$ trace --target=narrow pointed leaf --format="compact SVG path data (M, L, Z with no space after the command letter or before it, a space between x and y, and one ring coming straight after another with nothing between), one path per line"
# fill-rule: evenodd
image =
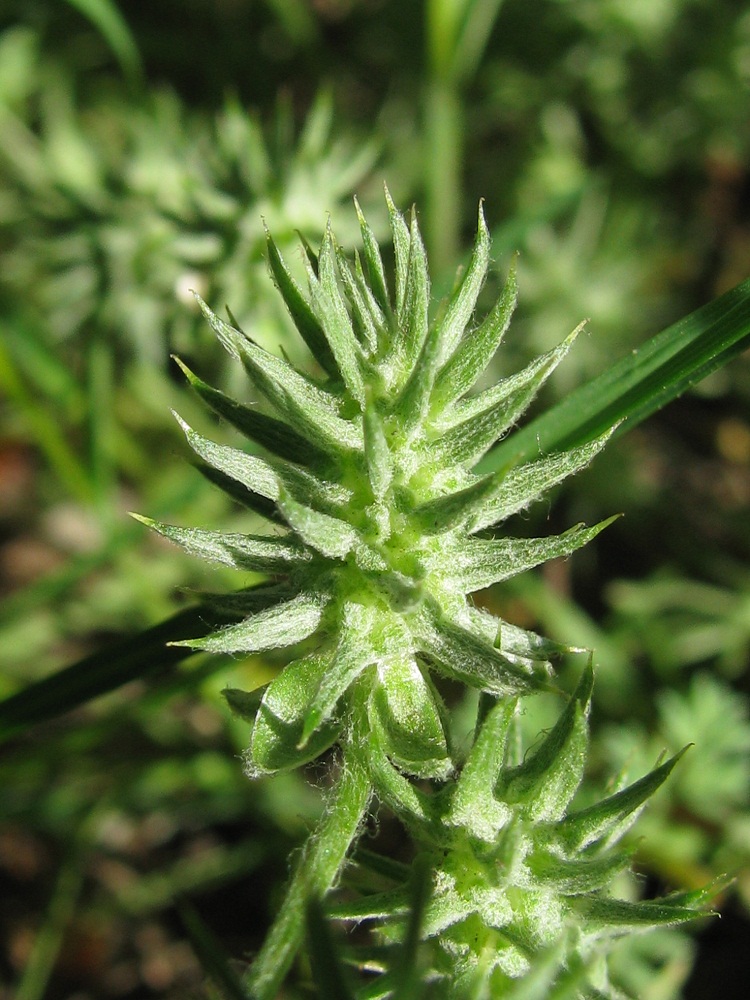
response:
M551 852L540 850L530 855L525 862L539 882L562 894L580 894L606 888L610 885L617 874L627 868L631 860L631 852L607 853L599 857L574 858L570 859L562 858Z
M235 448L220 445L203 437L194 431L177 413L172 411L181 427L193 451L209 465L240 483L249 490L271 500L277 500L279 493L278 478L272 467L263 459Z
M391 453L384 432L380 418L373 405L369 404L365 410L363 418L364 442L364 450L369 478L375 497L382 499L385 495L393 479L394 470Z
M330 558L343 559L359 544L360 538L356 530L345 521L329 515L297 502L288 495L283 495L279 502L279 508L288 524L309 547Z
M356 258L357 268L356 277L352 272L343 250L337 247L337 257L339 273L352 309L352 320L355 332L360 343L366 348L366 352L370 354L377 350L378 340L378 331L383 325L382 315L372 295L367 296L367 287L361 279L361 262Z
M576 791L582 777L588 743L587 717L593 684L593 672L590 662L584 670L577 689L558 721L537 750L520 765L506 772L502 777L498 787L498 797L513 803L521 803L524 811L536 821L560 819Z
M694 920L705 914L698 910L656 901L632 902L602 897L591 897L583 896L574 901L575 909L585 917L587 930L593 931L596 936L613 937L623 932L639 928L644 930L652 928L674 925ZM594 928L600 929L598 935Z
M326 453L318 448L283 422L248 406L238 403L220 391L208 385L190 371L179 359L175 359L195 391L211 408L218 415L225 419L244 434L270 451L292 462L319 467L327 461Z
M315 654L289 663L266 688L256 714L249 747L244 756L245 771L252 777L295 768L313 759L328 748L337 738L340 727L332 722L321 726L304 747L300 746L307 707L329 665L329 657Z
M641 808L664 782L685 752L686 748L636 782L586 809L568 814L557 826L560 836L571 851L580 850L597 841L604 840L617 840L633 822Z
M297 542L286 538L235 533L227 533L195 528L185 528L166 524L132 513L134 518L181 547L190 554L242 570L264 573L285 573L310 561L310 553Z
M473 520L477 511L495 494L507 473L504 469L499 473L479 478L465 488L445 495L421 505L415 509L413 515L414 521L426 535L440 534L455 528L459 525Z
M371 650L368 633L373 621L373 611L355 603L349 603L340 611L341 635L334 656L307 708L301 740L302 747L314 732L331 717L339 700L353 682L373 661L375 655Z
M430 297L430 287L426 253L416 219L416 214L412 212L409 239L409 251L402 308L397 313L402 345L407 362L411 366L415 365L421 354L428 330L428 312Z
M457 547L451 554L451 576L464 592L472 592L517 575L551 559L566 557L589 542L620 515L615 515L589 528L579 524L560 535L526 539L522 538L472 539Z
M314 309L334 356L344 382L350 394L362 407L364 403L364 386L359 360L361 350L353 329L352 323L344 303L337 281L338 272L335 249L329 221L321 249L319 260L319 282L311 275L311 291Z
M540 679L524 670L504 656L490 644L435 611L423 611L415 623L415 636L419 644L419 649L437 661L441 672L472 687L499 696L505 696L533 692L546 686Z
M364 217L356 197L354 203L358 218L363 246L363 251L370 287L374 296L384 315L388 315L391 311L391 307L388 293L384 267L378 243L371 228Z
M474 311L478 297L485 279L489 262L490 246L490 238L484 216L482 204L480 203L476 238L467 270L451 300L440 324L439 343L440 361L442 365L451 358L464 333Z
M361 447L361 439L352 423L338 417L338 404L334 397L297 372L289 363L272 355L242 336L212 312L202 299L197 297L201 309L212 327L222 340L228 340L233 344L253 382L286 421L303 437L319 450L338 456L342 450L355 450Z
M448 821L451 825L462 826L473 836L491 843L496 841L499 832L508 821L511 814L510 808L494 797L494 789L504 761L506 742L510 725L516 710L516 701L495 703L484 720L454 789Z
M275 283L283 298L294 324L316 360L327 373L334 378L338 378L340 374L336 361L319 322L294 279L289 272L283 259L270 233L266 229L266 237L269 263Z
M447 421L440 421L443 432L431 445L431 453L441 464L475 464L485 453L514 424L530 405L540 388L567 352L572 341L572 337L553 351L536 359L520 373L502 381L479 395L458 402L449 412Z
M507 330L517 303L518 288L516 277L516 263L515 258L501 296L485 319L477 329L466 331L452 356L441 370L437 378L434 391L434 409L438 414L443 407L455 401L468 392L489 365Z
M112 643L55 673L31 684L0 702L0 741L37 723L57 717L130 682L163 671L193 655L192 650L164 645L182 636L201 636L226 622L227 615L218 613L208 604L203 604L182 611L150 628Z
M192 462L193 466L205 478L220 489L235 502L252 511L278 524L285 525L285 522L277 510L274 502L252 491L227 475L204 463L198 462Z
M404 304L410 249L410 239L409 230L402 216L396 208L386 186L385 194L392 235L395 263L395 284L396 288L395 311L397 318L401 316Z
M497 489L488 496L475 515L472 528L475 532L502 521L526 508L544 495L546 491L587 466L602 449L612 435L614 429L610 428L605 434L576 448L510 469L504 477L497 479Z
M211 652L234 653L248 653L289 646L309 637L318 628L327 600L320 595L311 595L303 593L291 600L267 609L235 625L229 626L204 638L184 640L173 643Z

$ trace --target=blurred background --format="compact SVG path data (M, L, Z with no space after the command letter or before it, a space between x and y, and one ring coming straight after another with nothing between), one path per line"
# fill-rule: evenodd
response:
M388 240L382 181L402 208L417 203L438 295L447 291L472 239L480 197L492 229L495 272L483 294L491 303L517 250L521 302L496 371L509 372L589 318L587 331L546 391L546 404L593 376L667 325L744 279L750 269L750 10L736 0L219 0L1 0L0 22L0 698L189 604L198 590L230 590L249 581L191 560L125 516L132 509L177 523L241 529L249 519L192 469L171 406L200 431L233 440L203 413L169 356L175 352L207 380L246 397L249 391L195 311L193 288L219 312L226 304L255 340L305 363L264 263L264 219L292 266L300 266L299 235L315 244L330 216L341 245L356 247L355 192L377 233ZM483 602L508 619L597 651L592 783L623 770L637 778L663 753L696 744L640 821L636 864L645 890L696 887L727 871L737 878L698 937L660 931L623 957L622 982L645 1000L747 995L750 888L750 517L750 366L746 355L615 443L587 470L528 516L520 530L550 532L621 511L627 514L576 557L482 595ZM273 675L272 660L201 657L165 669L13 739L0 750L0 999L129 1000L212 995L174 901L186 897L235 960L258 947L292 851L320 811L321 770L250 784L239 766L248 726L230 717L221 688L255 687Z

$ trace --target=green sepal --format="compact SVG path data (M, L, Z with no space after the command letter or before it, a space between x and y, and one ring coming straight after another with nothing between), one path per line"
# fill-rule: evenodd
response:
M228 325L214 313L200 297L196 296L200 308L222 342L231 344L257 388L294 430L317 449L338 458L345 452L361 449L361 438L352 422L342 419L338 414L338 402L334 396L315 385L287 362L269 353Z
M490 363L510 323L517 301L518 289L516 277L516 258L514 258L503 292L491 311L478 328L466 331L449 361L442 368L436 380L433 397L433 409L438 415L446 405L455 401L468 392Z
M634 930L645 930L684 923L706 915L702 911L687 907L666 903L661 900L634 902L595 896L582 896L571 899L571 906L585 918L586 937L615 937Z
M314 311L324 333L349 394L363 407L364 403L364 384L360 367L361 349L354 332L351 320L343 301L337 280L338 271L334 243L329 220L323 240L319 257L319 280L309 271L308 276Z
M403 296L403 306L397 310L397 321L400 333L401 345L406 361L406 370L410 371L417 366L428 331L428 312L430 297L430 285L426 254L413 208L409 230L409 250Z
M414 619L414 633L420 650L436 661L442 673L473 688L503 697L516 694L531 693L548 687L543 679L523 669L480 637L456 624L436 609L423 609Z
M312 467L318 468L329 462L328 456L281 420L239 403L204 382L189 369L179 358L175 357L176 362L186 376L192 388L215 413L226 420L246 436L255 441L274 454L293 462Z
M418 777L444 779L449 775L453 768L441 714L436 701L436 695L413 659L405 657L390 661L380 667L371 697L371 721L376 728L384 752L399 769Z
M310 561L311 555L309 551L294 540L280 537L221 532L195 528L186 528L165 524L131 512L132 517L151 528L192 555L242 570L273 574L288 573Z
M278 506L288 524L306 545L329 558L344 559L360 542L360 537L357 531L347 522L299 503L283 491Z
M340 724L329 720L302 746L302 734L307 706L329 664L329 657L312 655L289 663L267 687L256 715L249 747L243 757L246 772L251 777L295 768L317 757L335 742L340 731Z
M450 301L444 316L439 325L439 361L442 366L453 356L474 311L478 297L486 277L490 256L490 236L485 220L482 202L479 202L477 232L468 267Z
M462 464L472 467L518 419L528 407L545 381L560 362L569 348L574 334L565 342L553 351L536 359L520 373L504 380L477 396L457 402L438 423L443 434L430 445L430 456L442 465Z
M634 783L590 807L569 814L556 825L557 835L569 851L581 850L596 842L618 840L635 820L641 808L664 782L688 748L687 747Z
M559 820L564 814L580 783L583 773L588 743L587 717L593 685L593 669L590 661L584 669L577 689L555 725L537 750L520 765L505 772L498 783L497 794L500 799L519 805L527 816L535 821Z
M406 289L410 249L410 237L409 230L402 215L396 208L386 185L384 190L392 236L395 269L395 313L399 328L403 309Z
M340 625L340 633L337 647L317 688L312 695L306 709L300 745L305 745L315 731L331 716L339 700L355 680L377 658L370 639L370 631L376 623L376 610L351 601L345 603L339 610L337 618Z
M265 232L270 269L276 285L280 292L294 324L316 360L331 377L339 378L340 374L335 358L327 341L321 325L309 305L296 282L289 272L283 259L268 229Z
M621 515L614 515L591 527L579 524L559 535L534 538L465 539L450 552L453 571L450 576L465 593L482 589L521 573L554 558L566 557L589 542Z
M233 714L245 721L254 722L267 686L262 686L249 692L234 688L223 688L222 695Z
M455 784L447 820L450 825L463 827L471 836L494 844L500 831L510 819L511 811L508 805L498 800L494 794L494 788L502 768L510 726L516 711L516 701L497 701L486 715L459 777Z
M169 644L189 647L215 653L252 653L294 645L316 632L328 599L320 594L312 595L303 593L288 601L266 609L235 625L231 625L203 638L178 641Z
M560 857L550 850L537 850L525 858L525 863L533 875L535 880L561 894L568 895L577 895L605 888L610 885L617 874L628 867L633 851L608 852L599 857L569 858Z
M611 436L614 428L594 440L571 450L508 469L505 475L497 480L497 489L489 495L476 514L471 530L475 532L499 522L527 508L530 504L539 499L551 488L582 469L600 452Z
M373 232L366 219L356 198L354 202L362 238L363 252L367 273L368 284L374 298L385 316L390 314L392 308L390 302L384 268L379 246Z
M366 743L367 764L375 791L379 799L399 817L405 825L430 839L433 826L439 820L434 796L428 795L396 768L387 755L380 742L379 734L377 730L363 728L358 737Z

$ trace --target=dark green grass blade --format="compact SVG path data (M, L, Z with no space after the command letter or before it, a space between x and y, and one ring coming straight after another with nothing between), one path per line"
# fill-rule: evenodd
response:
M590 441L620 421L625 421L616 433L628 430L739 354L750 346L750 279L674 324L622 359L597 378L578 389L495 448L480 462L479 471L494 471L518 454L527 459L559 451Z
M227 616L219 614L213 606L199 605L178 613L157 625L138 634L118 641L47 677L28 686L0 703L0 740L13 735L36 723L54 718L122 685L173 665L195 654L191 649L166 646L168 642L190 637L199 638L227 623Z
M315 896L307 902L306 913L306 921L310 963L313 976L320 998L324 997L328 1000L354 1000L354 995L347 980L346 972L340 960L336 944L325 918L320 902Z
M249 1000L247 993L244 989L238 976L232 968L218 939L203 921L194 907L183 900L177 906L179 915L203 969L220 991L225 1000Z

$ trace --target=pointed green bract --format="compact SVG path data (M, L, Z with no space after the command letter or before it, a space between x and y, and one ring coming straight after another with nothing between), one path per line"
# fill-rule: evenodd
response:
M270 233L266 229L266 237L270 269L277 287L283 298L292 319L297 329L317 361L328 374L334 377L338 376L339 372L335 358L327 341L322 327L298 286L290 274Z

